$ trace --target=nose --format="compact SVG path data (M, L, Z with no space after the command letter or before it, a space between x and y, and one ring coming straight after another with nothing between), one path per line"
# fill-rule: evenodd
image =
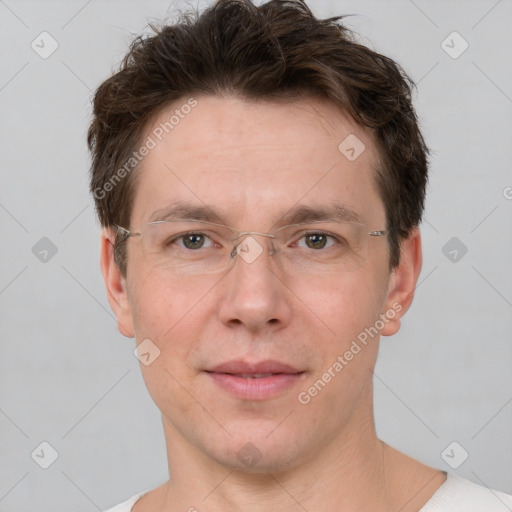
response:
M272 238L262 233L251 232L238 241L233 254L235 260L223 282L223 292L220 307L218 311L221 322L230 327L243 326L252 333L278 330L285 327L290 323L292 315L290 300L290 291L284 283L284 277L272 260L273 248Z

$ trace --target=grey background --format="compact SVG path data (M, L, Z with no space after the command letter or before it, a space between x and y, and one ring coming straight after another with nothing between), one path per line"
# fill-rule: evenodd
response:
M112 71L126 51L132 36L146 30L147 21L169 17L179 2L155 1L44 1L0 0L0 121L1 161L0 220L2 241L0 255L0 465L0 511L92 511L106 508L167 479L165 450L159 415L144 387L133 351L134 342L119 335L107 302L98 263L99 229L88 193L88 158L85 142L92 92ZM379 436L394 446L431 465L447 470L468 451L468 458L454 471L477 482L512 494L512 269L512 187L512 68L512 4L511 0L447 1L311 1L310 5L319 16L347 13L358 14L346 21L361 34L363 42L399 61L418 84L417 107L427 140L433 151L428 203L423 227L424 265L415 301L398 336L383 339L375 380L376 418ZM455 60L446 53L440 43L455 30L469 43L469 48ZM60 47L45 60L30 47L42 31L48 31ZM46 440L59 455L47 470L35 463L49 458L51 451L36 447ZM48 244L42 237L48 237L58 251L40 261ZM445 460L440 454L455 440L458 444ZM457 52L462 41L452 38L445 42ZM459 238L458 246L443 248L452 237ZM468 249L461 258L460 243Z

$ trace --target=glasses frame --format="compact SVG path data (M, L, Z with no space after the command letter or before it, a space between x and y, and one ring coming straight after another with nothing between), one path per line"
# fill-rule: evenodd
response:
M184 218L182 219L162 220L152 221L145 224L146 225L168 224L175 223L193 223L227 229L237 235L231 241L233 244L233 249L230 254L231 261L235 258L238 252L238 248L242 242L236 243L243 237L257 235L275 239L277 232L283 229L298 226L310 226L314 224L336 223L341 224L345 223L358 225L368 229L365 223L354 221L348 221L344 222L338 220L328 219L298 223L289 224L278 228L272 233L267 233L255 231L240 231L224 224L215 223L196 219L188 219ZM143 237L143 231L132 231L116 224L117 231L116 242L118 236L122 242L130 238ZM379 230L367 231L366 234L371 237L381 237L389 234L390 230ZM270 250L270 255L274 254L275 250Z
M235 242L243 236L258 235L273 238L277 238L275 234L253 231L240 231L227 225L194 219L174 219L172 220L161 220L148 222L146 225L150 225L185 222L190 223L205 224L210 226L214 226L222 228L226 228L233 232L239 234L231 242ZM117 234L123 240L134 237L142 236L142 231L132 231L116 224ZM338 223L344 223L339 221L327 219L328 220L322 220L291 224L279 227L275 232L277 232L283 229L298 226L304 226L331 222ZM373 231L368 231L367 235L374 237L378 237L388 235L390 230L375 230ZM367 227L364 223L353 221L348 221L345 223L354 224ZM234 249L236 251L236 244Z

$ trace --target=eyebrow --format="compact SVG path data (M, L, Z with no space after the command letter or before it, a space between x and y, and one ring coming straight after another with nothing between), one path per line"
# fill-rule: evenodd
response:
M353 210L345 206L338 201L334 200L330 206L323 205L319 206L296 205L287 211L277 215L273 227L294 224L323 221L358 222L362 222L361 216ZM186 219L223 224L228 225L223 221L222 216L206 205L199 205L180 201L168 207L156 211L149 217L149 222L176 220Z
M151 222L186 219L210 222L221 223L221 217L206 205L196 205L180 201L168 207L156 211L152 213L148 221Z
M297 205L281 216L280 223L290 224L314 222L317 221L329 221L352 222L362 222L361 217L358 213L342 204L339 201L333 200L330 206L323 205L321 206L315 206Z

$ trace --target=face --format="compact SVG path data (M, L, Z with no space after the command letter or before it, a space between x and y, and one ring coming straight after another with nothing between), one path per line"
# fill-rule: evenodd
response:
M369 237L366 263L351 271L304 272L290 275L268 251L271 238L253 235L264 251L251 263L238 256L226 271L206 274L179 274L157 264L144 252L140 237L127 239L128 261L126 279L105 258L104 271L121 332L141 342L149 339L152 354L159 354L150 365L140 365L148 390L161 412L168 443L184 446L211 461L247 471L273 471L303 464L337 440L371 424L371 372L376 360L379 335L395 333L410 295L399 270L390 273L388 266L389 251L386 237ZM248 102L237 99L200 96L196 105L148 154L141 163L129 230L143 232L148 221L177 204L209 208L223 223L240 231L270 232L295 208L325 209L336 203L359 217L371 231L386 229L385 209L376 189L375 173L378 157L371 135L327 103L307 98L293 103ZM354 160L338 149L348 135L356 136L366 149ZM162 112L145 135L150 135L172 115L178 104Z

